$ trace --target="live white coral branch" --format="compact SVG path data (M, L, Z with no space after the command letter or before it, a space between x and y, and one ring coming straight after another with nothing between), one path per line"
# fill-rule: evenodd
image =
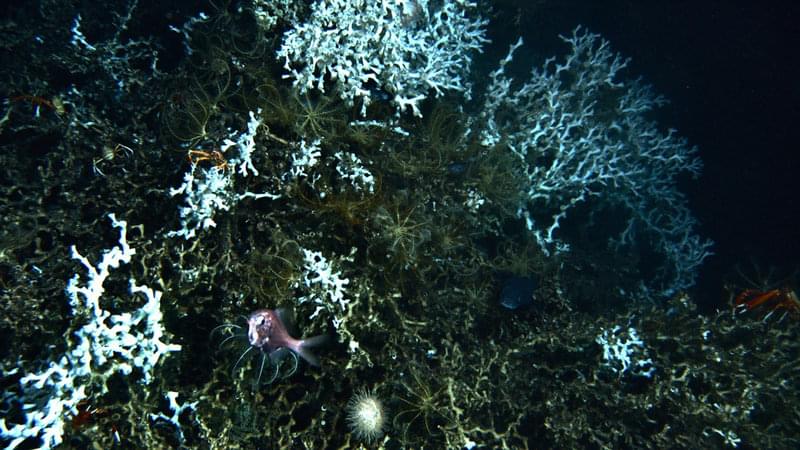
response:
M608 41L578 28L571 35L561 37L572 49L562 63L553 58L546 60L541 68L534 69L530 79L519 87L506 75L506 69L521 41L513 45L498 69L492 73L482 112L483 128L479 136L483 145L513 153L529 181L527 192L518 209L518 215L524 219L545 253L568 250L568 244L556 235L562 223L577 204L593 200L592 209L617 208L629 213L630 222L616 243L631 244L637 229L655 244L655 251L665 258L663 274L651 282L664 297L693 285L696 268L709 253L710 242L693 235L694 221L683 197L677 189L675 179L680 172L699 173L700 165L696 150L672 131L662 132L646 114L665 102L640 81L622 82L617 75L629 62L610 50Z
M447 91L460 91L469 97L470 86L467 77L471 64L472 52L480 51L485 41L485 20L471 17L477 15L476 4L465 0L445 0L441 3L424 0L327 0L314 2L309 21L297 24L285 34L278 56L284 60L284 65L299 92L315 89L325 91L327 81L333 82L339 96L352 106L357 99L362 101L362 115L375 95L381 90L388 94L400 112L410 110L417 116L421 115L420 104L432 90L437 97Z
M108 390L106 381L116 372L128 376L137 368L143 383L148 384L153 380L155 367L164 355L181 349L180 345L166 343L160 306L161 292L130 280L131 295L143 294L147 301L142 307L131 312L112 314L102 308L101 299L105 291L104 283L111 273L123 263L128 263L136 251L127 244L126 234L127 226L125 221L118 221L113 214L109 214L112 224L120 230L119 245L105 251L96 267L73 246L73 257L81 262L89 274L86 282L82 284L80 275L76 274L69 282L66 290L79 328L68 338L69 347L64 355L51 361L44 370L21 377L19 400L24 406L25 422L21 424L9 423L5 418L0 420L0 434L11 440L8 448L13 449L29 438L37 437L42 441L39 448L49 449L61 443L68 414L77 414L77 405L91 394L103 394Z

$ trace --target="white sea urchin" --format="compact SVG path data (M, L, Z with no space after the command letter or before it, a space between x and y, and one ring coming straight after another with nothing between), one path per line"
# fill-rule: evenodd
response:
M347 420L352 432L357 439L365 441L369 443L382 436L385 423L385 412L382 403L372 391L366 390L358 390L348 403L348 415Z

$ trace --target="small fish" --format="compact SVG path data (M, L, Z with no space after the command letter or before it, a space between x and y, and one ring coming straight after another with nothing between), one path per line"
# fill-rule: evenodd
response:
M286 349L301 357L313 366L320 366L319 359L308 349L324 344L327 340L327 335L321 335L305 339L297 339L291 336L288 330L292 325L291 315L285 309L279 308L274 310L268 309L261 309L254 312L248 317L248 331L247 335L250 345L269 355L271 360L281 359Z
M506 308L514 310L533 303L533 295L536 288L536 283L532 278L518 277L515 276L507 280L503 288L500 298L500 304Z
M447 172L451 175L460 175L464 174L467 170L468 167L466 162L453 162L447 165Z

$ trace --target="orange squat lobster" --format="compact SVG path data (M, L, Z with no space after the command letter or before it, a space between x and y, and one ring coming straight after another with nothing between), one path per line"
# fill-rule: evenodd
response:
M777 311L782 310L795 318L800 318L800 301L795 291L789 288L784 287L767 291L760 291L752 289L747 289L741 292L735 299L734 305L736 309L750 311L756 310L763 311L769 311L765 318L770 316Z
M229 168L228 164L221 152L217 150L207 151L206 150L194 150L189 150L188 155L188 159L191 164L195 165L203 161L208 161L212 163L217 170L223 171Z

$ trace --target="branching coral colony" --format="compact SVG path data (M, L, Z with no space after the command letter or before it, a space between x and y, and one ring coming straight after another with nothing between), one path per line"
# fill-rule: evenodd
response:
M521 428L534 421L505 389L531 390L516 374L519 350L504 347L511 332L534 341L527 323L493 320L500 276L536 276L551 302L566 301L556 269L569 250L584 247L586 234L606 251L624 254L648 244L661 260L657 278L628 280L641 298L669 296L692 285L697 267L709 253L710 244L693 233L695 223L674 180L682 171L696 176L701 166L694 149L672 131L663 132L647 117L663 101L640 82L623 81L619 75L627 63L600 37L580 29L562 38L570 49L566 59L549 59L524 82L515 82L508 74L517 42L484 86L472 91L472 59L488 40L480 3L465 0L313 1L251 1L223 3L170 29L183 39L186 56L172 74L158 73L173 82L159 107L138 105L142 111L160 111L161 134L137 137L133 156L103 166L102 184L95 180L80 194L107 205L123 205L147 223L140 272L169 293L169 309L181 318L186 365L176 379L158 371L163 356L181 348L168 342L161 320L161 292L130 282L131 294L144 296L147 304L129 313L100 301L106 276L135 253L127 244L125 222L111 218L120 231L119 246L106 252L97 267L74 251L91 276L84 287L76 277L67 288L75 318L65 353L38 370L29 362L16 390L1 398L17 415L0 421L0 431L12 448L37 439L43 449L62 443L69 417L79 415L82 401L105 393L110 375L139 373L144 385L161 376L170 380L162 393L142 404L158 432L130 433L140 448L182 444L189 434L218 448L250 447L266 433L272 447L344 447L346 398L353 392L394 392L397 398L385 401L392 419L351 438L399 440L399 447L419 448L433 440L445 447L521 448L528 442ZM320 356L322 369L298 367L299 375L263 388L249 400L231 390L253 382L241 379L191 334L253 311L281 307L295 309L304 335L333 333L339 346ZM622 383L634 369L656 378L663 366L643 344L645 330L629 326L624 337L615 329L590 331L583 349L604 345L597 366L610 368ZM97 47L83 33L79 14L71 34L83 58L126 87L132 84L122 51L111 66L90 57ZM72 133L95 133L85 98L73 87L63 116ZM622 217L608 229L578 230L569 222L594 223L606 216ZM486 408L496 393L511 420ZM476 392L461 377L477 373L484 388ZM189 414L196 414L194 434L179 428ZM230 409L241 406L242 423L232 423ZM152 115L132 113L136 123L148 123ZM136 1L118 19L136 16ZM83 202L65 207L86 214ZM291 390L292 383L302 384L301 394ZM335 430L323 436L309 429ZM142 89L158 89L139 79ZM600 256L592 264L609 264ZM163 424L172 424L166 439Z
M62 443L67 416L77 414L79 404L92 396L99 397L108 391L107 383L110 377L118 373L128 376L137 370L144 385L153 381L159 360L166 354L180 350L182 346L163 342L166 335L162 322L161 301L162 293L130 280L131 295L142 294L148 302L138 310L114 315L100 305L105 290L104 285L112 270L124 263L129 263L135 252L127 243L127 223L110 214L111 222L120 229L119 246L106 250L96 267L73 246L73 257L81 262L89 274L87 282L82 285L80 275L75 275L70 281L66 291L78 326L68 340L70 345L64 355L51 361L48 367L40 372L27 374L20 381L21 391L16 400L24 404L25 424L13 424L1 419L0 426L3 436L11 439L8 448L15 448L29 438L38 436L42 442L40 448L51 448Z

